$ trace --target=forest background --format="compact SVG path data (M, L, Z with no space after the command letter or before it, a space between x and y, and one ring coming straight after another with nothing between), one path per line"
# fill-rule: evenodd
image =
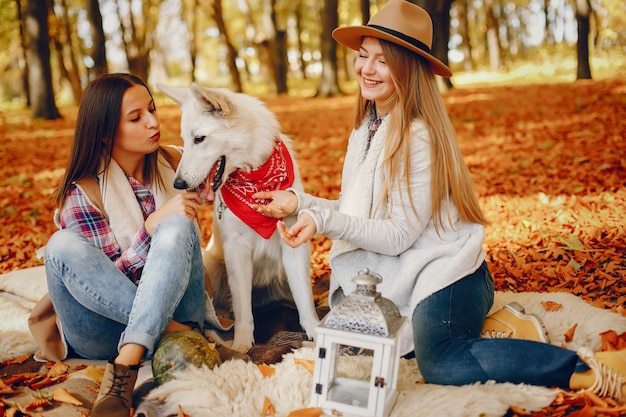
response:
M484 249L498 291L566 291L580 296L594 305L626 314L626 64L626 2L619 0L415 0L432 14L435 25L434 55L451 66L455 76L439 83L462 151L471 172L481 204L488 219ZM185 86L192 82L244 92L262 98L276 115L284 132L293 138L306 191L330 199L338 196L356 82L351 71L354 54L332 40L331 31L340 25L365 23L387 1L375 0L0 0L0 261L0 273L42 264L36 254L54 231L52 195L63 174L71 146L78 103L87 82L103 72L131 71L147 79L157 102L163 144L179 144L180 109L154 87L156 83ZM584 395L557 401L532 416L622 415L624 406L607 408L605 403L591 410ZM328 282L330 241L319 235L312 244L311 268L313 285ZM603 335L604 350L625 348L626 335ZM206 206L199 212L204 242L209 239L212 207Z
M626 4L621 0L570 1L566 0L447 0L443 1L415 1L431 12L437 32L434 39L445 38L446 43L433 45L434 53L450 65L455 75L441 86L460 144L474 178L481 202L491 222L484 246L499 290L573 292L602 307L623 311L626 300L626 234L624 222L626 206ZM366 22L386 1L298 0L228 1L170 0L0 0L1 43L0 55L0 273L41 264L35 253L55 230L50 196L60 179L69 153L77 107L85 84L101 72L130 71L142 75L151 84L188 85L191 81L260 96L277 115L285 133L293 137L305 185L311 193L330 198L338 196L341 164L347 139L355 80L351 72L353 53L337 46L329 34L336 26ZM164 143L179 143L179 109L153 88L162 121ZM328 273L328 239L317 237L312 250L313 278ZM206 206L201 214L205 240L210 234L211 209Z

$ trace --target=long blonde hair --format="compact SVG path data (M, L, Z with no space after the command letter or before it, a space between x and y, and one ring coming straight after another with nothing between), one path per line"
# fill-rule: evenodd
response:
M461 219L467 222L486 225L487 221L480 207L470 174L456 141L456 135L428 61L416 54L393 43L379 39L396 91L387 101L393 110L385 117L390 118L385 143L383 167L385 182L377 204L382 205L388 198L394 181L405 181L409 200L414 211L416 211L410 189L411 122L416 119L422 120L428 128L430 135L431 163L431 207L435 231L445 227L441 212L443 206L446 210L448 223L453 227L450 212L452 200ZM373 109L374 103L363 98L360 89L353 117L353 128L358 128ZM403 172L399 172L400 167L404 167Z

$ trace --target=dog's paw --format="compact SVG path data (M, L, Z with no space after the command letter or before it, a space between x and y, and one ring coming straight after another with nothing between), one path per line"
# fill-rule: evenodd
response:
M245 353L254 345L254 339L251 337L239 337L235 335L232 345L232 349L234 349L240 352Z

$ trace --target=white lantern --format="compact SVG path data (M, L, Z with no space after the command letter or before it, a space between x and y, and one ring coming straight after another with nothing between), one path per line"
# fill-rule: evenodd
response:
M397 381L400 356L399 341L402 329L406 323L406 318L401 316L397 307L393 302L383 297L376 290L376 285L383 281L381 276L364 268L353 279L357 289L329 312L316 329L316 353L311 402L312 407L322 408L325 414L340 416L344 415L383 417L388 415L397 397Z

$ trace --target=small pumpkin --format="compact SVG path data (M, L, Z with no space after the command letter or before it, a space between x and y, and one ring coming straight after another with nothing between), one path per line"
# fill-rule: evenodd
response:
M221 358L213 343L208 342L201 334L195 331L185 330L168 333L159 343L152 359L152 373L157 383L161 384L173 378L173 373L184 370L191 365L198 367L207 366L210 370L222 363Z

